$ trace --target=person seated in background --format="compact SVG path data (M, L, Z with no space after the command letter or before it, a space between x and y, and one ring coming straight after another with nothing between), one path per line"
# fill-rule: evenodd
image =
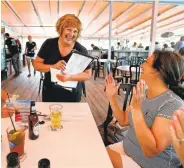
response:
M163 49L161 50L166 51L173 51L175 50L167 45L169 44L164 44L163 47Z
M137 44L138 43L134 42L131 48L132 49L134 50L137 49Z
M117 42L116 50L121 50L122 48L121 44L119 43L121 42Z
M182 47L181 49L180 47L179 54L181 54L183 57L184 55L184 47Z
M142 45L142 43L140 43L138 47L139 48L144 48Z
M155 42L155 50L161 51L162 49L161 44L160 46L159 42Z
M94 50L100 50L98 47L93 44L91 44L91 46L93 49Z
M120 84L116 85L112 76L108 76L106 80L106 94L112 108L113 114L121 126L129 126L128 131L123 141L109 146L107 148L108 153L113 164L114 168L138 168L142 167L147 168L153 167L158 168L160 167L165 168L175 168L180 166L181 164L172 145L172 141L169 128L172 121L171 118L175 111L184 106L184 89L181 84L181 77L184 72L184 60L179 54L171 52L161 51L155 51L142 65L142 72L140 78L140 82L137 83L137 86L133 88L133 95L130 106L129 105L124 113L117 102L116 95Z
M1 108L1 118L5 118L9 117L9 113L11 117L15 112L15 108L14 107L10 107L4 106L2 107ZM5 103L7 98L7 95L8 93L1 89L1 105L3 101L3 103Z
M179 52L179 51L183 46L184 48L184 36L183 36L179 39L181 40L177 42L175 46L175 52Z
M173 114L172 119L173 119L170 128L172 138L172 142L175 150L184 168L184 108L182 108L178 110Z
M175 42L171 42L171 48L175 48Z

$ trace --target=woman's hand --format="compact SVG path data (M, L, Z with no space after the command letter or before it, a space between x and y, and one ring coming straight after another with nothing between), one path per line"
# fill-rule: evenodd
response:
M65 70L66 62L63 60L59 61L55 64L51 66L53 67L52 68L58 69L64 71Z
M176 111L173 115L173 119L172 124L170 127L172 139L173 144L176 152L179 157L182 164L184 167L184 108L180 108L180 109Z
M15 113L15 108L12 107L7 107L7 106L1 107L1 118L6 118L9 117L9 114L10 114L11 117ZM8 113L10 113L8 114Z
M62 74L58 74L56 75L57 79L63 82L69 81L71 76L66 74L66 73L63 72Z
M141 81L137 83L136 87L133 88L133 96L131 102L130 108L131 108L132 115L135 116L136 114L138 115L140 114L136 112L141 112L142 114L142 101L145 96L145 94L146 86L145 81L141 80Z
M119 82L116 86L114 79L113 79L112 75L108 75L110 76L107 76L105 83L106 89L106 94L109 101L115 96L116 96L118 89L120 85L120 84Z

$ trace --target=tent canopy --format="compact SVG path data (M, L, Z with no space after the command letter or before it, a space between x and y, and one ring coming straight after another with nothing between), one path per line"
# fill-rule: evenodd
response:
M46 1L42 0L33 0L35 1L28 0L24 1L10 0L2 0L1 3L1 13L2 15L1 20L21 36L28 36L26 35L49 37L56 36L57 34L55 30L55 24L58 18L63 15L69 13L74 14L79 17L83 25L82 38L108 38L109 24L109 1L54 1L50 0ZM113 21L112 26L112 38L149 38L152 14L152 5L151 1L141 0L130 1L117 1L113 2L113 10L112 17ZM176 35L182 35L182 30L181 30L184 26L184 6L179 4L178 0L176 5L172 3L167 0L167 2L163 0L164 3L159 4L157 30L157 35L161 35L163 33L168 31L172 32Z

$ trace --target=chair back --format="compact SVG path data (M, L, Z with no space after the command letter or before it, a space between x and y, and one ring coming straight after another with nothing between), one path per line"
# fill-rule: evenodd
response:
M140 64L144 63L144 58L136 56L131 56L130 59L130 65L142 65Z
M138 80L139 82L140 70L140 65L130 65L129 69L130 75L130 83L133 84L137 84Z
M127 104L130 104L132 96L132 90L135 85L136 84L120 84L120 88L119 86L120 89L125 89L126 91L126 93L124 99L123 107L123 111L126 111L127 105ZM110 142L108 142L107 137L107 128L109 124L112 120L113 119L112 112L113 114L112 109L110 103L109 104L108 111L106 119L103 125L104 125L104 142L106 146L110 144ZM129 103L128 102L129 99Z

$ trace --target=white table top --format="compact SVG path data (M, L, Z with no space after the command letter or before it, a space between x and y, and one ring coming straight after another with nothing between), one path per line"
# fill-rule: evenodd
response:
M122 65L124 66L118 66L117 69L123 71L128 71L129 73L129 67L131 66L127 65ZM132 72L136 72L136 68L133 67L132 70ZM141 69L140 70L141 72Z
M116 60L112 60L111 58L111 60L105 59L98 59L99 62L105 63L110 61L112 63L116 63ZM93 61L98 61L96 59Z
M44 158L48 158L51 163L51 167L56 168L113 168L113 167L107 153L104 145L97 128L89 107L87 103L58 103L63 105L63 122L62 120L63 129L59 131L54 132L47 130L50 123L49 121L42 125L40 125L40 134L38 140L29 140L28 135L28 129L26 132L25 146L25 150L27 154L27 158L21 163L21 167L25 168L36 168L40 159ZM11 125L9 117L5 119L2 119L2 161L1 166L6 168L6 156L9 152L9 147L6 132L6 128ZM49 105L57 103L50 103L36 102L36 110L44 113L45 114L49 114Z

